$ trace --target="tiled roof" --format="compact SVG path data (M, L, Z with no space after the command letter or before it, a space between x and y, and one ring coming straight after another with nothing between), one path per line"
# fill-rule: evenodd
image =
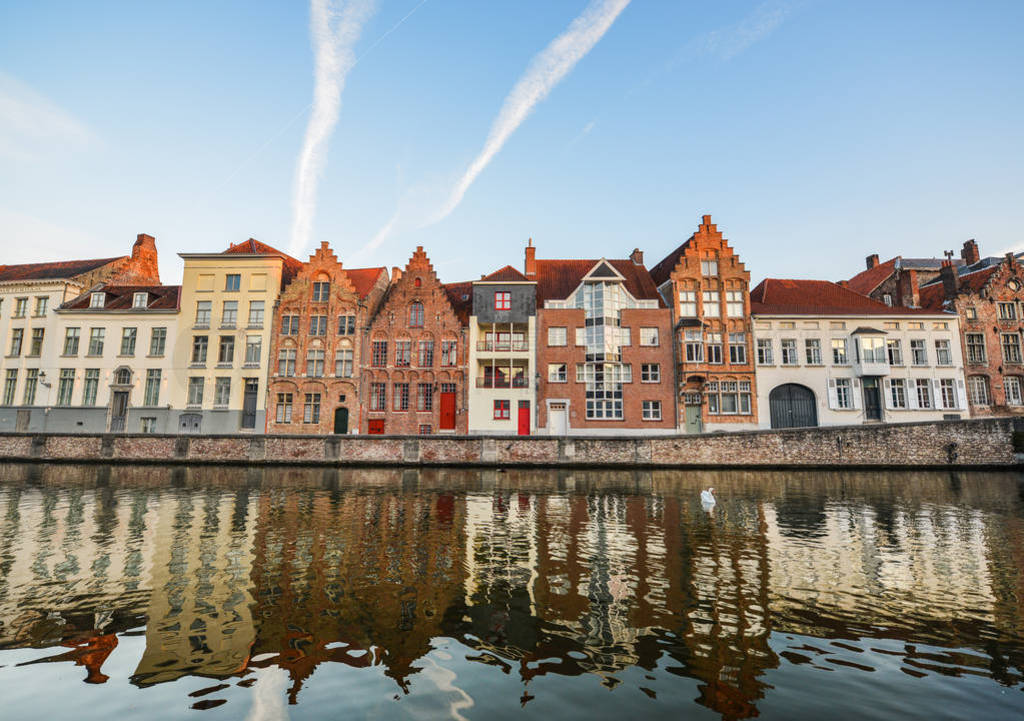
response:
M992 275L997 271L999 265L987 267L958 276L958 281L960 292L977 292L981 290ZM919 301L922 308L928 308L938 310L943 308L946 298L943 282L939 279L931 283L920 287L919 294Z
M95 290L86 292L60 306L61 310L79 310L90 309L91 297L93 292L104 292L106 297L104 307L100 309L91 309L96 311L127 310L132 309L134 293L139 292L145 292L149 295L147 309L152 310L176 310L179 306L180 286L111 286L107 285Z
M506 266L484 277L480 280L492 282L523 282L528 281L528 278L512 266L506 264Z
M558 300L566 299L580 284L588 272L600 261L596 259L585 260L571 259L536 259L537 300L538 305L549 299ZM650 274L643 265L637 265L631 259L606 260L625 280L625 287L635 298L645 300L659 300L659 307L664 307L664 303Z
M458 319L463 326L468 326L472 308L472 289L473 283L470 281L442 284L445 291Z
M693 237L692 236L670 253L650 270L650 275L657 287L661 285L668 280L672 272L682 256Z
M863 271L849 279L847 288L864 295L868 295L873 291L883 282L894 273L897 261L901 258L897 256L885 262Z
M117 261L126 259L128 255L111 258L67 261L46 263L37 263L0 266L0 282L24 280L59 279L67 279L96 269Z
M934 310L917 309L888 306L830 281L816 280L770 279L762 281L750 294L752 315L880 315L936 314Z
M222 254L241 254L274 255L281 257L284 261L281 284L282 288L296 276L303 266L302 262L279 250L260 241L251 238L236 244L231 244Z
M365 299L375 284L381 273L386 272L386 267L372 267L368 268L344 269L344 271L352 283L357 293L361 298Z

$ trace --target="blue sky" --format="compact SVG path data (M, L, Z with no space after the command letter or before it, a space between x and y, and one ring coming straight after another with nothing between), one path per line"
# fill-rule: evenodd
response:
M541 257L623 257L639 246L652 264L692 233L703 213L710 213L740 253L755 281L767 276L840 279L860 271L865 254L937 255L974 237L986 255L1024 246L1024 42L1024 2L632 1L584 58L541 100L476 179L452 214L432 225L399 227L371 251L366 246L398 211L416 217L441 203L481 149L504 100L534 58L589 5L585 0L379 0L353 49L358 61L347 77L321 180L309 247L327 239L346 265L404 265L416 244L425 246L443 281L471 279L507 263L521 266L525 240L532 236ZM180 280L179 251L213 251L252 236L284 249L289 246L296 165L306 129L314 84L309 5L301 2L38 2L0 2L0 264L124 254L139 231L156 235L164 283Z

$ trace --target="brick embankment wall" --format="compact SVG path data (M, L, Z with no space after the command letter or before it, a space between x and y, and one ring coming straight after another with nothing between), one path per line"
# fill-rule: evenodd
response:
M345 435L337 436L220 435L216 436L107 434L0 434L0 461L89 461L122 463L372 465L635 467L1010 467L1024 463L1024 422L1009 417L928 423L838 427L695 435L642 437L388 436Z

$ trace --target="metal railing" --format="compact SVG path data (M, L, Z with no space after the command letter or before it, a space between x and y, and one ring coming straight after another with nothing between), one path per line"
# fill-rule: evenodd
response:
M498 341L492 340L477 341L477 351L494 352L508 352L529 351L529 341L525 340Z
M524 377L508 378L476 378L476 388L525 388L529 387L527 379L524 375Z

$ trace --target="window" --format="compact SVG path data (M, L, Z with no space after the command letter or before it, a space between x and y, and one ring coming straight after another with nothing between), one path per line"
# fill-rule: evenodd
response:
M567 363L553 363L548 365L548 382L555 383L563 383L567 382Z
M351 349L337 349L336 354L335 376L340 377L352 377L353 373L353 359L354 351Z
M99 379L99 369L86 369L84 377L82 406L94 406L96 402Z
M728 317L737 318L744 316L744 304L743 291L726 291L726 313Z
M3 399L3 405L8 406L13 405L16 392L17 383L18 369L6 369Z
M718 264L717 260L701 260L701 270L702 276L718 276Z
M848 409L852 408L852 392L850 379L846 378L835 379L836 403L836 407L840 409Z
M9 356L20 356L22 347L24 330L20 328L16 329L12 329L11 334L11 342Z
M746 350L745 333L728 333L729 347L729 363L735 365L742 365L746 364Z
M190 377L188 387L187 405L192 406L201 406L203 401L205 379L201 377Z
M660 364L641 364L641 383L660 383Z
M102 356L104 348L105 330L104 328L91 328L90 333L89 346L87 355L92 356Z
M15 311L13 317L18 318L22 318L27 315L28 298L17 298L16 301ZM102 293L93 295L100 295L102 300ZM99 306L102 307L102 301ZM90 307L96 307L95 305Z
M970 404L984 406L990 405L991 399L988 378L984 376L977 375L968 377L968 386L970 397Z
M206 363L208 346L208 336L195 336L193 340L193 345L191 359L191 363L195 365L201 365Z
M642 327L640 330L640 346L659 346L659 339L658 328Z
M702 332L698 329L688 329L684 331L684 348L685 358L687 362L700 363L704 361L704 349Z
M312 302L327 302L329 299L329 290L330 286L329 282L314 282L312 285Z
M260 364L262 352L262 340L260 336L256 335L248 335L246 339L244 364L248 366L257 366Z
M441 342L441 366L446 367L456 366L457 361L457 350L456 341L447 340Z
M395 383L393 387L393 409L396 411L405 411L409 410L409 398L410 392L409 383Z
M231 379L227 377L217 377L215 381L214 407L228 407L230 400L230 393Z
M46 315L48 303L48 296L36 297L36 303L34 315L37 317L41 317Z
M771 365L774 363L772 341L771 339L757 339L757 363L760 365Z
M977 320L977 309L972 306L965 308L965 317L970 320Z
M165 352L167 333L166 327L158 327L151 330L151 339L149 351L149 355L156 357L163 356Z
M886 306L893 306L893 299L891 294L885 293L883 296L883 301Z
M1022 379L1018 376L1006 376L1004 379L1004 389L1006 404L1010 406L1021 406L1024 402L1024 396L1022 396Z
M44 328L34 328L32 331L32 335L29 356L37 356L41 355L42 346L44 338Z
M293 393L278 393L276 407L276 423L291 423L292 419L293 405Z
M218 359L218 364L229 365L233 363L233 357L235 344L235 340L233 336L220 336L219 340Z
M722 381L719 383L720 393L720 403L719 410L721 414L734 414L738 413L739 406L738 387L739 385L737 381Z
M303 423L310 424L318 424L320 420L321 393L306 393L303 411Z
M311 349L307 351L306 374L307 377L323 377L325 368L325 351L321 349Z
M248 320L247 325L251 328L262 328L264 321L264 316L265 302L261 300L259 301L250 301L249 305Z
M75 374L75 369L61 369L59 379L57 399L56 405L60 406L71 406Z
M137 329L133 327L127 327L122 329L122 337L120 351L120 356L134 356L137 336Z
M1004 361L1008 363L1021 363L1021 357L1020 336L1016 333L1005 333L1001 335L1002 354Z
M507 291L494 292L494 309L500 311L506 311L511 310L511 293Z
M326 336L327 332L327 316L324 315L310 316L310 336Z
M420 340L418 343L418 367L427 368L433 367L434 363L434 340Z
M987 357L984 334L980 333L965 333L967 356L967 360L969 364L987 364Z
M105 292L93 292L90 297L90 303L89 307L95 309L103 308L105 304ZM18 317L24 316L25 310L22 304L22 300L27 304L27 299L22 299L18 299L18 309L21 311L15 315Z
M159 405L160 387L162 373L160 369L147 369L146 383L144 393L144 405L151 407Z
M299 315L282 315L281 335L298 335L299 331Z
M782 365L798 365L797 344L796 339L783 339L780 341L781 355L781 361Z
M493 400L493 418L497 420L510 419L510 400Z
M953 364L950 345L950 341L947 339L935 340L936 356L936 363L940 366L948 366Z
M567 331L566 327L548 327L548 346L567 346Z
M886 342L886 346L889 364L893 366L902 366L903 364L901 340L897 339L888 339Z
M920 409L930 409L932 406L930 383L929 379L918 379L914 381L916 387L917 404Z
M432 401L433 397L433 385L429 383L419 383L417 386L417 411L431 411L433 405Z
M132 306L135 309L145 309L148 305L148 293L144 292L134 292Z
M23 397L23 405L29 406L34 405L35 401L39 373L38 369L27 369L26 374L26 384Z
M209 327L210 321L212 302L210 301L198 301L197 306L194 326L199 327Z
M586 346L587 341L586 338L586 327L575 327L575 346Z
M355 327L356 315L338 315L338 335L355 335Z
M957 401L955 383L954 379L940 379L940 391L942 406L943 409L953 409L957 408Z
M278 365L278 375L285 377L293 377L296 372L296 361L297 351L293 348L285 348L279 350Z
M721 333L707 333L707 362L711 364L721 364L723 360L722 337Z
M141 432L145 434L151 434L156 432L156 423L157 419L154 417L143 417L140 419L141 423Z
M378 340L372 342L372 366L377 367L385 367L387 364L387 341L382 341Z
M904 379L899 378L895 378L890 380L890 388L891 404L894 409L903 409L907 408L906 388Z
M240 291L240 274L227 274L225 281L225 291Z
M80 328L75 327L73 328L67 328L66 331L63 353L64 356L78 356L80 333Z
M414 328L421 328L424 324L424 311L422 303L415 302L409 305L409 327Z
M861 358L860 362L867 364L885 364L887 360L885 341L883 338L875 337L867 337L861 336L858 340Z
M822 363L820 341L819 339L805 339L805 357L807 365L821 365Z
M400 367L409 367L411 364L411 340L404 339L395 341L395 366Z
M720 293L716 290L708 290L702 292L703 315L717 317L721 315L720 302Z
M649 421L660 421L662 417L661 412L661 401L649 400L644 400L642 403L642 420Z
M697 316L697 312L696 291L688 290L679 291L680 317L685 318Z
M370 410L375 411L384 411L386 408L386 384L382 383L371 383L371 389Z
M1000 320L1016 320L1017 316L1016 305L1012 302L1000 302L998 305L998 316Z
M726 380L721 382L713 381L707 384L705 392L707 399L709 413L716 415L723 414L729 415L740 414L746 415L751 413L751 381L742 381Z
M831 340L831 344L833 359L833 364L838 365L847 365L849 362L847 348L847 340L842 338L835 338Z

